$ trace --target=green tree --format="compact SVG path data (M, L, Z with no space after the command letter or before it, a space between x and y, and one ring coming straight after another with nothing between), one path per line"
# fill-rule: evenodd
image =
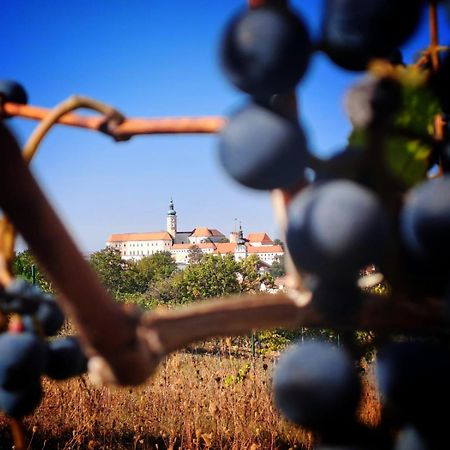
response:
M25 250L25 251L17 253L14 258L12 265L12 269L15 276L26 280L32 283L32 266L34 265L36 269L36 284L44 291L48 292L52 292L52 284L47 278L43 270L39 268L38 264L29 250Z
M202 251L197 245L193 245L189 250L188 255L188 264L195 264L199 263L202 259L204 255Z
M283 241L277 238L275 240L274 238L273 244L275 245L279 245L284 249L285 246Z
M89 262L99 277L105 287L113 294L134 293L139 291L139 275L135 263L122 260L121 255L119 251L110 247L107 247L99 251L93 253L90 257Z
M241 292L251 293L252 292L259 292L262 283L268 288L274 287L274 280L271 274L260 269L264 266L256 255L252 255L239 262L238 267L239 274L238 277L241 287Z
M135 265L137 272L138 284L139 284L138 288L140 292L144 292L148 289L150 285L169 278L177 269L176 263L169 252L158 252L152 255L144 257L135 263Z
M271 265L270 272L273 277L276 278L284 276L286 274L284 260L284 255L280 257Z
M170 304L173 303L178 303L178 299L179 295L177 289L178 284L176 279L179 279L184 275L180 272L174 272L170 278L162 279L158 281L151 283L146 293L145 294L147 298L158 303Z
M202 259L199 263L187 266L180 274L173 279L173 284L177 293L177 300L182 303L185 303L205 298L228 295L241 292L241 286L238 280L239 264L234 260L233 256L227 254L224 258L211 255L204 255Z

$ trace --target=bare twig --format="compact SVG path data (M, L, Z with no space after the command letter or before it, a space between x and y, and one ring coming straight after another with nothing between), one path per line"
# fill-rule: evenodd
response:
M108 105L93 99L87 97L77 96L72 96L59 104L45 115L28 140L23 151L23 158L28 164L34 156L39 146L43 139L54 124L67 114L77 109L85 108L102 113L105 116L100 118L99 130L113 133L114 127L124 122L124 116L115 109Z
M429 0L429 17L430 39L430 44L429 48L430 52L433 71L437 71L439 68L439 58L438 51L439 45L438 28L437 5L437 0Z
M120 140L127 139L135 135L160 134L213 134L219 132L225 122L225 118L217 116L209 116L205 117L178 117L156 118L127 118L119 125L109 132L115 139ZM2 108L6 116L14 116L37 120L41 120L45 118L50 111L49 109L28 105L24 105L12 103L3 103ZM75 114L66 114L58 119L57 123L97 131L103 131L105 117L88 117Z

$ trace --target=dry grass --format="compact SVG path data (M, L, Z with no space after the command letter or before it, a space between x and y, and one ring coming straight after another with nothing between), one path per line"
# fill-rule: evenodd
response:
M252 449L297 448L310 449L312 445L312 435L285 422L273 406L270 386L273 363L271 358L244 358L178 353L163 362L157 375L146 385L131 389L94 388L85 377L60 383L44 380L45 399L35 414L26 420L27 435L33 449L157 449L174 448L199 449ZM378 420L379 410L376 394L371 384L366 382L361 416L367 423L374 424ZM0 430L3 444L0 448L12 448L6 424L3 420Z

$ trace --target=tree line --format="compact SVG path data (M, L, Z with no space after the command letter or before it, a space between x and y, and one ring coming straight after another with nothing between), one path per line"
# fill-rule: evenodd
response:
M207 298L258 292L262 285L267 289L275 288L275 278L284 275L284 260L276 262L266 271L261 271L261 262L255 254L237 262L231 254L221 257L203 254L195 245L189 253L189 264L180 270L169 252L161 252L146 256L138 261L122 259L119 251L110 246L90 254L88 261L105 287L118 302L135 304L147 310L162 304L169 306L188 303ZM306 329L290 330L278 330L258 332L257 341L266 350L279 350L296 338L316 336L336 341L336 334L329 330L310 330ZM35 282L43 291L54 292L52 284L38 265L28 249L16 254L13 263L13 271L15 275L32 282L32 266L36 265Z
M231 254L221 257L203 254L194 246L189 255L189 264L183 269L179 269L169 252L160 252L144 257L138 261L122 259L119 251L110 247L92 253L89 257L89 262L105 287L118 300L138 298L145 304L160 303L187 303L205 298L225 296L235 294L256 292L262 289L273 289L275 278L284 274L281 260L268 271L261 271L261 261L254 255L237 262ZM31 266L37 265L29 250L16 254L13 264L14 274L31 282ZM41 269L37 269L36 283L44 290L51 291L52 286Z

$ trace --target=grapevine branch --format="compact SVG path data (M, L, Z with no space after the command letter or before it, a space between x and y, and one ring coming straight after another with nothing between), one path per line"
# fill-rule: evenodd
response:
M216 116L208 116L206 117L183 117L153 118L125 118L122 123L108 129L107 134L119 141L128 139L133 136L137 135L160 134L211 134L219 132L226 120L224 117ZM51 110L40 107L6 102L1 107L3 114L7 117L19 117L36 120L41 120L48 116ZM105 132L103 117L85 116L67 113L58 119L57 123L76 127Z
M439 49L438 26L437 13L437 0L430 0L429 7L429 19L430 37L430 41L429 50L431 54L431 59L433 71L437 71L439 68L439 57L438 53Z
M168 353L186 346L192 342L216 336L242 335L248 333L252 328L265 329L277 327L294 328L298 327L321 328L335 328L343 330L367 330L389 332L402 332L416 330L441 331L448 326L449 320L444 317L442 302L429 300L414 305L405 299L384 298L379 296L369 296L365 299L361 312L353 317L347 317L328 319L317 312L310 300L310 294L304 293L301 303L286 294L269 294L247 295L205 301L199 304L172 311L162 310L144 314L140 321L140 325L153 333L156 332L163 349Z

